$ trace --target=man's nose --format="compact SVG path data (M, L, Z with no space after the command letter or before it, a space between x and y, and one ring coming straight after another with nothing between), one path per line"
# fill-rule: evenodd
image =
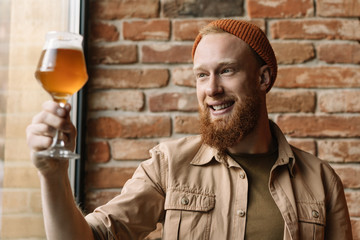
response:
M223 86L222 88L221 83L220 76L219 76L216 74L211 74L206 88L206 94L211 97L216 95L224 93L223 92Z

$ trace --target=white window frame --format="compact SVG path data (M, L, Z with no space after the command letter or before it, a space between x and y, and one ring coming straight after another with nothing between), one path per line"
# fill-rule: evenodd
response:
M76 33L80 33L80 13L81 15L80 4L81 4L80 0L69 0L69 2L68 31ZM73 195L75 195L76 169L76 161L79 161L79 159L75 160L70 160L69 163L69 177ZM77 107L78 99L77 94L75 94L70 98L69 102L72 106L72 110L70 114L73 123L76 127L77 119L77 111L78 111Z

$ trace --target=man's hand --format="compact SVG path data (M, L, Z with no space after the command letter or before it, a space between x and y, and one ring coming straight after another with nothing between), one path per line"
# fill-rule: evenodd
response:
M32 123L26 128L27 138L27 143L31 150L31 158L37 168L44 176L55 173L56 171L60 170L66 171L68 166L68 161L37 157L35 153L38 151L44 150L50 147L56 134L56 130L63 132L63 139L64 139L66 148L73 150L75 147L76 130L70 119L69 113L71 109L70 105L67 103L63 109L60 105L52 101L48 101L43 104L43 110L32 118Z

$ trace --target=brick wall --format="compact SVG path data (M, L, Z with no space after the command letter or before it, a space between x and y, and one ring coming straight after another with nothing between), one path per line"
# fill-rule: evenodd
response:
M248 0L244 1L202 0L131 0L127 1L115 0L104 1L94 0L91 3L89 44L90 76L88 87L88 99L86 189L86 209L91 210L118 194L126 180L131 176L139 162L149 157L148 150L160 142L168 139L198 133L198 120L194 78L192 74L191 46L199 28L214 19L221 17L233 17L250 20L265 31L273 46L279 63L279 70L277 80L267 99L270 116L287 135L291 143L330 162L343 181L352 220L355 239L360 239L360 65L360 0L341 1L321 0ZM156 238L160 234L155 234L150 238Z

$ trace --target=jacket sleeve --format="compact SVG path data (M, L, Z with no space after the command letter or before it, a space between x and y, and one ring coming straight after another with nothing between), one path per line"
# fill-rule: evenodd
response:
M352 235L351 224L347 204L342 183L339 177L335 172L331 182L329 186L330 188L326 197L327 202L326 207L327 205L326 214L326 220L325 239L330 240L336 240L340 239L345 240L351 240L353 239Z
M165 168L161 153L153 152L152 158L140 164L131 179L127 181L119 195L106 204L95 209L94 212L86 216L86 219L92 229L96 239L144 239L151 231L155 230L157 223L162 221L164 217L165 181Z

